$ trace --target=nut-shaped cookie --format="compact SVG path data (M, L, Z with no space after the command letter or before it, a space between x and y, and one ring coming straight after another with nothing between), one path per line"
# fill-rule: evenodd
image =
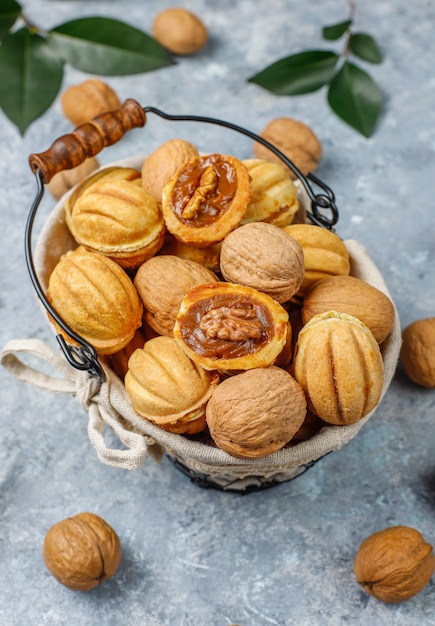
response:
M303 297L311 286L318 280L333 275L349 275L350 269L350 265L349 254L345 245L341 238L335 233L325 228L312 224L291 224L283 228L284 231L298 241L302 248L304 257L304 277L298 295Z
M116 574L121 560L121 545L118 535L106 521L94 513L84 512L64 519L50 527L45 536L43 547L43 558L48 570L59 582L68 588L77 591L89 591Z
M298 242L278 227L264 222L253 222L239 227L224 239L222 246L220 260L221 271L224 277L228 281L252 287L269 295L280 303L290 300L292 296L298 292L304 276L304 262L302 249Z
M251 180L251 198L241 225L251 222L264 221L282 227L291 224L299 207L296 187L285 168L275 163L271 163L262 159L247 159L242 162L247 167Z
M226 235L239 225L246 211L251 195L249 174L246 168L240 160L232 156L219 154L218 153L195 157L182 166L170 181L165 185L162 195L162 210L168 230L179 240L187 244L199 247L206 247L222 241Z
M133 269L155 254L163 246L165 230L164 220L158 204L154 197L133 181L106 179L93 184L77 199L68 215L68 226L76 241L91 250L105 255L116 261L124 268Z
M125 378L125 388L135 411L142 417L152 422L165 430L180 434L195 434L206 428L205 407L219 381L219 374L208 372L191 360L173 338L160 336L149 340L142 349L135 350L130 357Z
M240 285L222 282L197 286L187 293L182 301L174 328L174 336L188 356L206 369L229 372L267 366L273 364L286 345L288 329L288 315L283 307L267 295L254 289Z
M81 180L73 189L66 200L64 207L66 222L69 228L70 217L73 206L80 196L90 187L95 183L105 180L123 180L134 181L137 185L141 185L140 172L134 168L126 167L110 166L98 170L90 174Z
M299 331L292 367L293 375L303 388L307 397L308 409L326 422L335 425L344 425L356 423L376 407L380 399L383 383L383 363L379 346L370 330L358 318L342 313L332 311L315 316Z
M217 446L233 456L241 458L259 458L273 453L284 447L298 431L304 420L306 412L306 400L302 388L289 373L279 367L271 366L256 369L237 374L223 381L216 389L207 406L206 413L207 423L212 437Z
M314 283L305 296L302 308L302 319L305 324L316 315L333 310L353 315L362 321L371 331L379 344L383 342L391 331L394 323L395 315L394 306L389 297L375 287L360 279L352 276L330 276Z
M173 336L173 330L176 318L182 301L187 292L197 285L218 281L217 276L211 271L196 262L171 255L158 255L148 260L140 266L134 279L134 284L145 307L144 318L148 325L160 335Z
M199 154L197 148L191 143L182 139L171 139L161 145L145 159L141 171L143 188L153 195L156 200L161 204L163 188L176 173L185 163Z
M115 262L101 254L89 251L82 246L63 255L55 267L49 279L47 297L61 318L80 336L91 344L101 354L110 354L120 350L130 342L136 331L142 324L143 305L131 280L123 269Z

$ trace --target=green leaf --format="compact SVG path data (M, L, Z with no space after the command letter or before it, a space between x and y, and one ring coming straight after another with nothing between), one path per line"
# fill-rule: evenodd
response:
M351 35L349 45L350 45L350 49L353 54L366 61L377 64L382 62L382 54L375 40L369 34L363 33L356 33Z
M49 41L66 62L83 72L104 75L124 75L148 72L174 63L173 59L166 50L155 40L145 33L129 25L114 19L98 17L90 17L69 21L48 32Z
M325 26L322 31L322 35L325 40L337 40L343 36L349 27L352 23L352 20L348 20L338 23L332 25Z
M382 105L382 95L377 85L367 73L352 63L346 61L331 83L328 90L328 102L333 111L345 122L366 137L370 137L375 127Z
M6 115L18 128L22 135L30 124L47 110L57 96L61 86L63 75L63 62L54 56L45 39L23 27L5 38L0 49L0 83L2 87L0 91L0 106Z
M19 3L14 0L1 0L0 11L0 42L7 35L12 27L15 23L18 18L21 14L21 7Z
M247 80L253 82L278 95L296 95L308 93L318 90L331 81L339 56L333 51L313 50L296 54L279 60Z

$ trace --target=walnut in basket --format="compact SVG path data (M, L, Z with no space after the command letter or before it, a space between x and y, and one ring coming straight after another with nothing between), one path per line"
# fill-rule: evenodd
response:
M223 242L221 251L220 262L221 272L227 281L249 286L265 293L280 303L287 302L299 289L304 277L304 263L303 254L300 244L282 229L274 225L263 222L253 222L241 226L228 235Z
M298 431L304 420L306 413L306 400L302 388L291 375L281 368L271 366L264 368L259 368L237 374L225 380L218 386L207 405L206 414L210 433L216 445L233 456L241 458L259 458L277 451L284 447Z
M148 260L140 266L134 279L134 284L145 307L144 316L146 323L160 335L173 336L173 329L180 306L185 294L195 286L218 281L217 277L214 273L198 263L172 255L165 255L161 254Z

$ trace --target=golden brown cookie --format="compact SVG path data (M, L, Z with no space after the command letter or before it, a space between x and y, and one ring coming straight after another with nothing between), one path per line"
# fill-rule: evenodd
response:
M132 340L136 331L142 324L143 305L131 280L123 269L115 262L101 254L89 251L82 246L63 255L55 267L49 279L47 297L63 320L80 336L91 344L101 354L111 354L120 350Z
M187 244L199 247L208 247L219 242L240 223L246 211L251 195L248 171L241 161L232 156L216 154L195 157L187 162L164 187L162 197L162 210L168 230L179 240Z
M227 371L244 370L271 365L286 345L288 329L288 315L284 308L267 295L249 287L229 283L219 282L196 287L187 293L181 304L174 328L174 336L189 357L206 369Z
M142 349L135 350L129 360L127 373L125 377L125 386L134 410L142 417L168 431L183 434L196 434L206 427L205 414L205 407L219 381L219 374L208 372L191 360L173 338L163 336L148 340Z
M248 205L247 210L241 224L250 222L263 221L282 227L291 224L299 207L297 196L297 188L285 168L275 163L269 162L263 159L247 159L242 162L247 167L251 181L251 199Z
M337 425L343 425L356 423L376 407L379 401L383 384L383 365L382 356L377 342L369 328L355 317L334 311L314 316L299 333L295 351L292 370L296 379L304 389L307 399L309 410L326 422Z

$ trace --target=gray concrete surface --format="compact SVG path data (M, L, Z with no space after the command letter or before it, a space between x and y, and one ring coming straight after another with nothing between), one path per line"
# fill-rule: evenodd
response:
M417 528L435 545L435 393L410 384L399 365L393 384L375 415L346 447L324 458L299 478L265 491L243 496L198 488L165 458L159 465L149 458L143 469L131 473L101 464L89 442L85 414L70 396L49 394L17 381L2 368L0 372L1 397L0 492L0 626L54 625L151 626L340 626L435 626L435 580L416 598L399 605L386 605L365 594L355 582L352 569L356 548L367 535L392 524L404 524ZM169 112L217 116L259 132L272 117L290 116L308 123L320 138L325 152L316 174L335 190L340 216L337 232L344 238L356 238L365 245L384 276L397 307L403 327L416 319L435 315L435 187L435 77L433 69L433 29L435 9L431 0L357 2L356 27L375 36L386 58L380 66L365 66L381 87L386 104L376 134L368 141L344 124L327 108L324 91L296 98L277 97L246 81L247 77L279 58L304 49L327 46L320 38L321 27L347 18L347 2L332 0L321 2L193 0L179 3L198 14L210 30L209 44L199 55L178 59L177 65L153 73L108 79L122 99L131 97ZM13 338L39 338L56 350L56 341L37 302L26 269L23 248L25 222L36 185L27 163L28 154L45 150L55 138L71 129L57 102L22 138L0 113L1 300L0 347ZM90 593L71 592L55 581L44 567L41 551L46 530L60 519L87 510L101 515L118 531L124 551L118 575ZM23 3L31 19L47 28L82 15L105 15L125 20L150 32L155 14L172 4L166 0L80 1L29 0ZM102 164L152 150L166 139L181 135L184 129L153 119L145 129L134 131L99 157ZM191 138L200 147L251 156L251 143L231 134L201 127ZM68 68L63 87L81 82L88 76ZM41 208L41 220L53 204L47 195Z

